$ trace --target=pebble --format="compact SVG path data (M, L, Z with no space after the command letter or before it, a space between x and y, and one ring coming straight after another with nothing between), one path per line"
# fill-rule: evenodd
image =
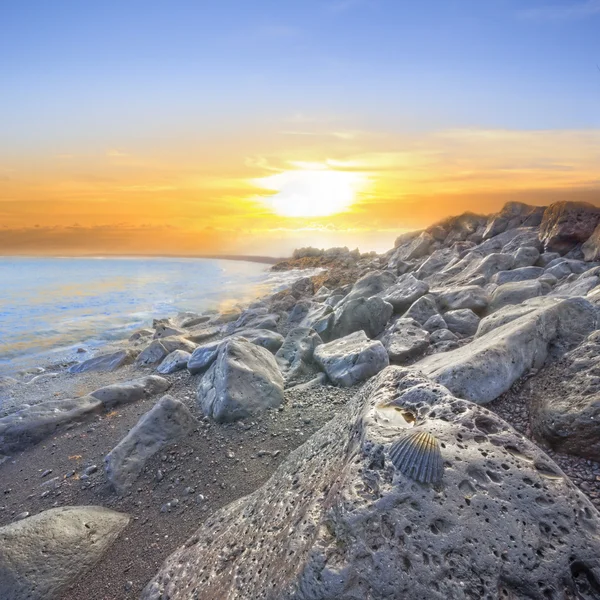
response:
M42 472L40 477L43 478L47 476L53 472L52 469L47 469Z
M26 511L24 511L16 516L15 519L16 521L21 520L26 518L30 516L30 513Z

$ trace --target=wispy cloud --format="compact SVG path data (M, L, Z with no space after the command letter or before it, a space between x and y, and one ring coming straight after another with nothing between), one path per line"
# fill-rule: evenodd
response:
M600 0L588 0L584 2L578 2L570 4L564 4L550 5L519 11L518 15L522 18L534 20L559 21L564 20L576 20L585 18L600 14Z

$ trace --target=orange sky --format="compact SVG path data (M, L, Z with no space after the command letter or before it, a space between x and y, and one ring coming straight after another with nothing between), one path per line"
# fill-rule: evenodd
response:
M346 245L381 251L389 248L399 231L422 227L449 214L470 210L485 213L496 211L508 200L517 199L540 204L568 198L599 201L600 130L568 131L449 130L409 135L325 128L319 123L298 121L285 128L253 134L205 137L201 142L172 141L116 144L112 147L18 156L0 163L0 250L3 254L60 253L232 253L286 255L297 245ZM325 213L314 216L315 206Z

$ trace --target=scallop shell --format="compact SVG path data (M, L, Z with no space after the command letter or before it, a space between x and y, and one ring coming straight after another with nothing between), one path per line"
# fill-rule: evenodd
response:
M442 480L443 472L443 461L439 442L433 435L426 431L414 429L390 446L390 457L395 467L405 475L416 481L423 483L436 483Z

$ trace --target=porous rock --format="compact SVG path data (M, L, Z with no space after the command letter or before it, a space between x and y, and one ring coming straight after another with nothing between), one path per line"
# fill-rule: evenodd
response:
M143 470L147 462L151 457L162 449L177 442L187 433L194 428L197 422L188 409L182 402L166 394L151 409L143 415L129 432L105 458L105 467L108 480L119 495L124 495L131 487Z
M379 293L379 296L385 301L389 303L393 306L395 312L401 314L407 310L417 299L429 292L429 286L426 282L416 279L411 273L407 273L399 278L397 282L389 287L384 291Z
M97 563L129 522L129 516L98 506L76 506L54 508L10 524L0 528L0 598L8 600L47 600L57 597L65 588Z
M431 318L439 314L434 297L430 295L426 295L421 297L412 304L403 316L406 318L411 318L423 325Z
M446 312L443 316L449 330L461 337L472 337L477 331L480 319L471 309L460 309Z
M600 583L600 514L547 455L494 414L474 404L452 397L446 389L400 367L390 367L365 386L343 411L288 457L268 482L251 495L231 503L209 517L189 541L170 556L142 594L142 600L188 600L191 589L200 598L304 600L415 599L440 600L444 599L578 597L592 600ZM433 435L439 441L445 465L440 485L417 484L393 466L389 453L391 445L410 430L411 424Z
M359 279L356 282L349 293L344 300L344 303L357 298L369 298L381 293L396 283L396 278L390 271L376 271L369 272Z
M400 318L391 323L381 336L381 340L388 353L391 362L398 364L403 364L424 354L428 349L430 342L430 337L428 332L420 327L419 323L412 319L408 318Z
M344 337L357 331L363 330L369 338L374 338L382 332L393 313L393 309L392 305L376 296L369 298L357 298L345 302L335 309L333 320L329 335L330 339L334 339Z
M278 364L285 378L286 382L293 381L313 371L313 357L316 347L323 343L318 333L310 328L302 327L298 327L289 331L282 346L277 352L275 356Z
M528 299L544 295L550 291L550 286L536 280L527 281L506 283L497 287L493 292L489 308L489 312L493 312L509 304L519 304Z

